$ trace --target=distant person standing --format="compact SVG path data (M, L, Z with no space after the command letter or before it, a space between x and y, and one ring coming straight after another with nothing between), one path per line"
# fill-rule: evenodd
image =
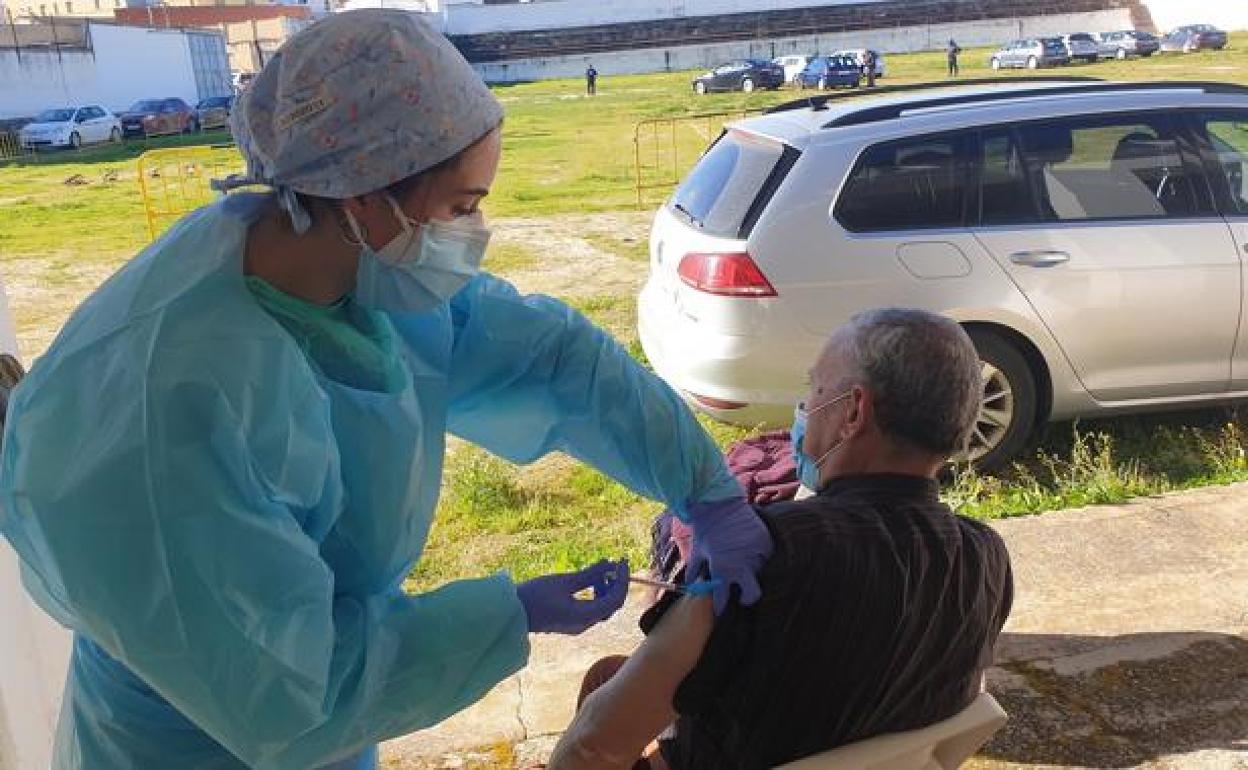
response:
M596 84L598 76L598 73L591 63L588 67L585 74L586 79L587 95L591 96L596 95Z
M873 50L867 49L863 57L867 80L867 87L872 88L876 86L878 54Z
M948 41L947 54L949 77L957 77L960 73L959 63L958 59L961 49L953 38Z

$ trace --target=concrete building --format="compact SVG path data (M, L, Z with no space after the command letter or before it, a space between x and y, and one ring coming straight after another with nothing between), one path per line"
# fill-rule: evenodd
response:
M942 0L702 0L636 0L607 4L594 0L551 0L503 5L455 3L442 10L446 33L486 80L498 83L581 75L589 61L604 75L708 68L731 59L869 47L888 53L940 48L951 36L964 46L997 44L1010 38L1129 28L1148 24L1148 12L1141 0Z
M116 11L117 20L133 25L163 28L187 28L194 27L212 29L223 33L226 43L230 70L237 73L257 72L290 37L313 21L314 13L309 5L200 5L130 7ZM326 5L331 0L316 0Z
M47 23L19 25L5 28L0 36L0 119L25 118L51 107L75 103L97 104L119 112L141 98L180 97L192 105L205 97L232 94L224 37L220 31L134 27L89 20L59 20L57 24Z
M115 10L125 8L126 0L0 0L0 4L4 6L1 16L3 21L20 21L43 17L90 18L111 19Z

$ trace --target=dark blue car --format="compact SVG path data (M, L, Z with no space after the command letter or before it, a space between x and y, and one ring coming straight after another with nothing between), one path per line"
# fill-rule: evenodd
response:
M801 89L816 88L823 90L841 86L856 88L860 85L862 73L858 63L852 58L840 56L823 56L814 58L802 72L797 76L796 81Z

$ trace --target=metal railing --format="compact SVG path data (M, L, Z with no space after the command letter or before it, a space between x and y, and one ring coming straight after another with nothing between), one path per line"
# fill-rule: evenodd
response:
M0 159L14 158L29 154L29 150L22 146L18 132L0 132Z
M634 176L637 206L642 209L658 190L665 196L702 155L706 149L722 132L727 123L763 112L761 108L649 119L636 123L634 130Z
M145 152L137 159L137 174L149 236L154 239L167 227L179 218L214 200L221 195L210 188L210 181L243 170L245 165L235 146L231 144L158 149Z

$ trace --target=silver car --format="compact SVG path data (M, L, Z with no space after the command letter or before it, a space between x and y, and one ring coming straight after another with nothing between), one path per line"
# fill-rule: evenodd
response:
M1096 38L1087 33L1073 33L1060 37L1068 56L1073 61L1081 61L1085 63L1096 62L1100 57L1100 45Z
M1045 67L1063 66L1070 62L1070 57L1064 44L1060 38L1032 38L1008 42L990 56L991 69L998 70L1005 68L1025 68L1033 70Z
M1248 397L1248 315L1241 250L1248 252L1248 88L1214 84L1048 81L957 87L904 87L872 99L815 97L733 124L708 150L655 217L651 237L651 273L639 299L639 337L654 368L696 407L718 418L743 425L788 425L809 366L829 333L859 311L880 306L913 306L947 314L964 324L983 358L984 404L969 454L985 467L997 466L1016 454L1044 420L1209 404Z

